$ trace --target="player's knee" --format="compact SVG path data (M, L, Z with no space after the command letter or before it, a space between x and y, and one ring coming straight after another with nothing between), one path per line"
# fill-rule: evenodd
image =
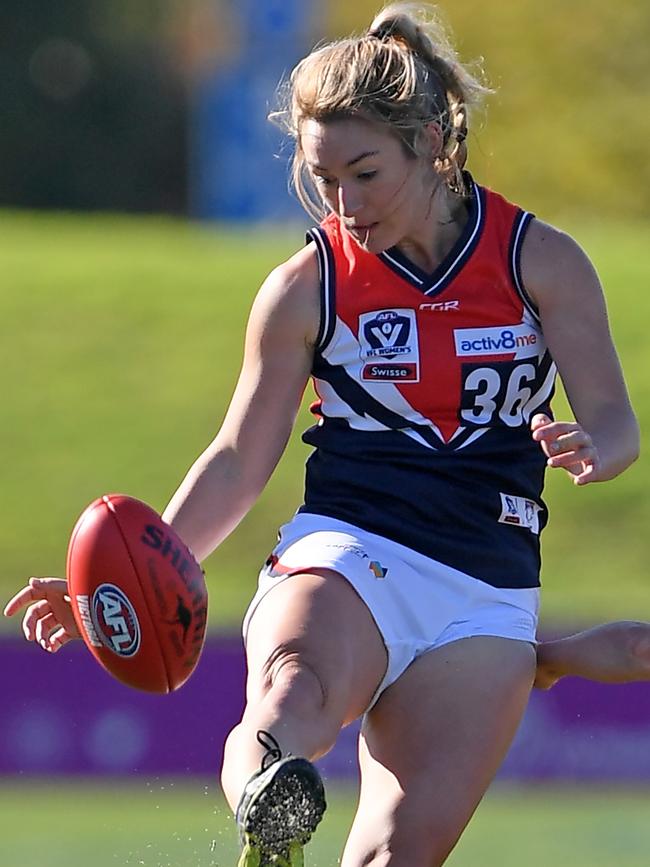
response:
M306 718L318 717L322 722L340 715L335 692L318 662L296 642L277 646L266 660L261 673L261 691L265 701L273 694L273 700L280 706L290 706L293 713ZM333 726L333 738L335 738L341 723L337 717Z
M311 660L298 644L293 642L288 644L283 644L276 647L266 660L262 672L262 685L265 692L273 690L283 690L306 692L315 705L322 709L327 705L329 697L329 690L324 678L320 672L318 664Z

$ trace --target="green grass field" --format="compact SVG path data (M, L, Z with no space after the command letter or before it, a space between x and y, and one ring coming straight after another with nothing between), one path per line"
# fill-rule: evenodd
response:
M206 782L134 782L128 786L102 787L60 781L45 785L17 782L0 786L0 811L3 830L0 836L0 862L8 867L189 867L235 867L237 844L233 822L226 808ZM448 863L450 867L588 867L647 867L650 848L648 792L643 791L514 789L495 787L485 800ZM330 808L308 851L306 867L331 867L339 862L342 846L354 812L354 793L340 788L330 795Z
M190 463L216 431L231 392L241 357L241 336L252 297L267 271L301 242L299 228L277 235L218 231L172 220L4 213L0 249L2 269L0 335L4 353L3 496L1 596L8 597L29 574L62 574L68 533L83 506L100 493L122 490L162 508ZM225 806L205 781L135 781L117 786L7 779L0 784L0 864L12 867L87 867L234 867L237 840ZM650 616L648 585L650 499L647 495L650 465L645 455L631 471L615 482L578 491L562 476L550 474L548 494L553 520L545 538L543 615L548 619L583 620ZM646 867L650 848L648 791L496 789L488 797L448 864L462 867ZM612 324L642 427L650 423L650 345L645 336L650 319L648 225L586 224L568 226L594 257L607 287ZM304 449L298 433L309 421L304 411L285 457L258 505L207 564L213 629L235 629L252 590L258 565L274 541L277 524L290 516L301 497ZM335 791L326 821L310 849L312 867L336 865L355 804L352 792Z
M4 355L2 444L4 513L0 534L3 557L0 593L5 598L30 574L62 574L68 533L83 506L102 492L126 491L162 509L190 463L216 431L232 390L241 357L242 332L253 295L266 272L302 242L299 227L277 234L215 230L171 219L4 213L0 249L2 268L0 334ZM561 474L551 474L548 489L553 521L545 536L543 617L576 621L626 617L650 618L648 582L650 499L647 495L650 465L646 457L617 481L577 491ZM586 223L568 226L592 255L608 288L612 324L642 426L650 422L650 342L645 338L650 318L650 261L647 255L648 224ZM234 629L252 592L258 567L273 543L277 524L291 516L302 495L302 465L307 453L298 434L309 422L305 411L278 471L255 508L236 532L207 563L213 625Z

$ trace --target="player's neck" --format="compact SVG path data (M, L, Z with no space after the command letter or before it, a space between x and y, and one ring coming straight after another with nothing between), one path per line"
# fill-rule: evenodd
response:
M416 266L427 273L432 273L450 252L465 228L468 218L468 210L465 199L444 187L433 192L423 219L416 220L412 231L401 240L397 246Z

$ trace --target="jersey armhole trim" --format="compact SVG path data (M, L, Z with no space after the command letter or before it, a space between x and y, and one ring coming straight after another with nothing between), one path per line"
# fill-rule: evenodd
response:
M335 329L336 320L335 307L335 269L333 253L325 231L320 227L316 227L309 230L306 235L307 243L314 241L316 248L320 279L320 321L315 346L316 352L322 352L327 346L331 340Z
M521 252L525 236L529 226L534 217L532 213L520 210L515 219L512 230L509 251L509 262L511 278L517 292L526 307L538 323L540 320L539 311L536 304L526 290L521 273Z

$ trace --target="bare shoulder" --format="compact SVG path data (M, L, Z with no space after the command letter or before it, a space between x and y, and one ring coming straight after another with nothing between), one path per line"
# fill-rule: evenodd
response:
M303 335L307 345L314 346L319 327L320 311L319 269L315 245L310 243L275 268L268 276L262 285L254 302L251 320L263 329L271 327L275 330L290 332L294 335Z
M568 301L567 294L585 300L590 296L602 294L601 285L595 269L587 254L574 238L565 232L538 219L532 219L523 243L521 255L521 269L523 282L526 290L536 304L542 309L557 302Z

